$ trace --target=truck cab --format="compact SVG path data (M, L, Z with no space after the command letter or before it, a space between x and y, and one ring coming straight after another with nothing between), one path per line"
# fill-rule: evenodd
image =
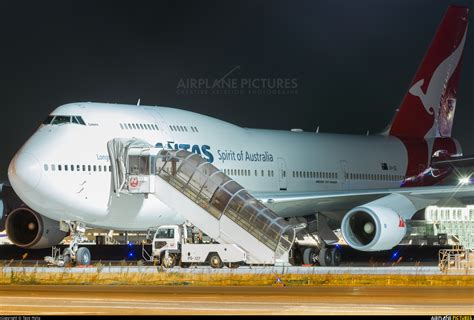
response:
M183 225L166 225L158 227L155 231L149 229L149 236L153 233L151 254L148 254L142 246L143 258L149 261L157 260L164 268L171 268L178 264L182 267L188 267L193 264L197 265L202 264L207 264L214 268L221 268L225 265L232 268L238 267L241 264L246 262L247 258L246 252L235 244L223 244L213 243L212 239L205 242L203 240L203 234L199 231L193 233L193 227L184 223Z

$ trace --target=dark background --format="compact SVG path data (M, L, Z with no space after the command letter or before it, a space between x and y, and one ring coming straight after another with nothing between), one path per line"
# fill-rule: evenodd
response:
M142 104L178 107L219 118L242 126L275 129L301 128L312 132L319 124L321 132L363 134L382 130L390 120L405 93L447 7L453 1L348 0L342 1L172 1L0 1L0 55L1 121L0 178L5 179L8 163L15 153L49 113L57 106L70 102L86 101L126 103L135 104L140 97ZM241 67L232 74L239 78L297 78L299 93L287 95L214 95L178 94L176 90L179 78L219 78L237 65ZM459 139L466 154L474 154L474 35L471 29L467 35L453 136ZM454 1L474 9L473 1Z

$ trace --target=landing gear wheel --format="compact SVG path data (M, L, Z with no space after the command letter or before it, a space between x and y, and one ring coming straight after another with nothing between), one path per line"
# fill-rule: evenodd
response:
M167 268L173 268L176 264L176 256L173 254L169 254L167 258L165 255L164 255L161 262L162 267Z
M230 263L226 266L229 268L234 269L239 268L240 264L241 263L236 262L234 263Z
M306 248L303 253L303 263L307 265L317 265L318 263L318 253L317 249L313 248Z
M330 266L332 262L332 257L331 250L327 248L322 248L319 253L319 262L321 266Z
M211 254L209 257L209 262L211 267L214 268L222 268L223 266L222 260L220 258L218 254Z
M70 249L69 248L65 248L62 253L63 257L64 265L62 266L67 266L71 263L72 257L72 253Z
M339 266L341 262L342 258L342 254L341 251L336 248L333 248L331 249L332 265L337 266Z
M89 265L91 261L91 255L89 249L85 247L81 247L77 250L76 257L76 261L78 265L82 265L85 266Z

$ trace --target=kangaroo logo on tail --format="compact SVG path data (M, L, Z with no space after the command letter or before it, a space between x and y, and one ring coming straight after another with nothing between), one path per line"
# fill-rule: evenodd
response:
M390 126L389 134L404 139L423 139L441 137L450 137L456 103L456 92L459 80L464 48L467 32L469 8L460 6L450 6L447 11L421 64L408 91L403 99L398 112Z
M435 115L434 123L431 129L436 131L426 135L430 136L433 134L437 136L449 136L451 131L451 126L455 109L456 99L455 88L451 88L448 84L461 59L466 36L465 31L461 42L455 51L439 65L433 73L430 82L427 87L426 93L423 92L424 79L419 80L409 89L409 93L414 96L418 97L427 113L431 115Z

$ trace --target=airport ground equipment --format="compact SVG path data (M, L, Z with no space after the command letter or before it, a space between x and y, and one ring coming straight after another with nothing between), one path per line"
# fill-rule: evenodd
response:
M142 255L145 260L151 262L156 261L166 268L171 268L177 265L184 267L188 267L191 265L208 264L213 268L221 268L225 265L231 268L237 267L241 264L246 263L247 257L246 252L240 248L235 244L222 244L210 242L203 243L201 237L196 237L192 230L192 226L184 224L182 225L166 225L158 227L155 232L150 232L151 237L148 239L152 244L152 249L151 253L146 251L144 244L142 244Z
M199 155L185 150L169 150L154 147L144 141L136 139L117 139L108 142L108 150L111 161L114 192L118 197L122 193L149 196L155 196L170 208L179 213L188 221L220 244L234 244L246 252L247 263L263 265L288 264L291 258L292 250L297 244L295 240L297 231L299 239L304 239L305 245L298 248L302 253L302 260L311 263L318 261L323 265L332 264L333 258L338 263L340 256L334 249L326 248L316 235L308 233L305 228L299 228L278 215L255 198L239 184Z
M443 249L439 251L439 264L440 270L444 273L456 272L457 273L461 271L467 273L465 274L470 274L474 273L474 253L471 249L459 248L447 249Z

